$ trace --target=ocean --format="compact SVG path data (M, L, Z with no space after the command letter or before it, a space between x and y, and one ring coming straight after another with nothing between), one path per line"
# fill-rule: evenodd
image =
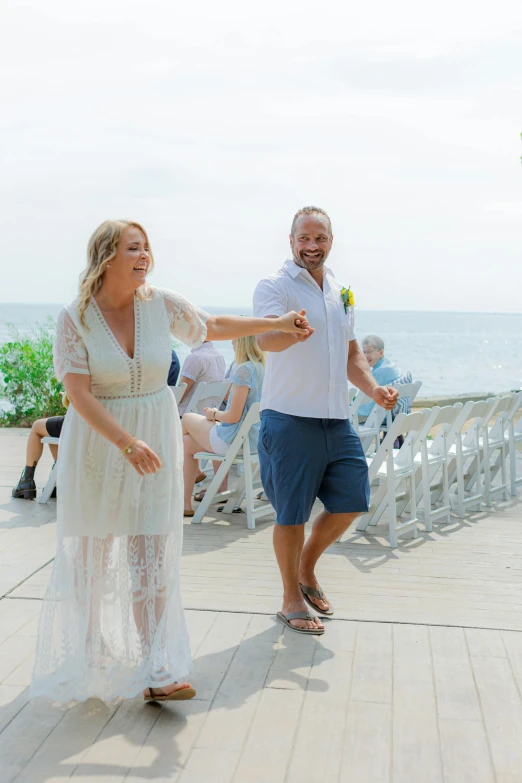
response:
M438 313L433 312L373 311L355 310L356 335L359 340L367 333L379 334L385 342L385 355L397 362L402 372L410 371L415 379L423 382L419 397L508 391L522 388L522 314ZM0 344L9 339L9 324L23 332L29 331L36 322L44 322L48 314L55 319L61 308L61 304L0 303ZM225 313L249 315L251 308L222 308L201 305L211 314ZM224 342L217 346L225 357L228 365L233 359L232 343ZM188 355L189 349L180 343L178 352L181 362Z

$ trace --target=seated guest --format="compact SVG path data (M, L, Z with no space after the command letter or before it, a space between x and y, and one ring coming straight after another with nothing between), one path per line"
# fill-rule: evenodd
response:
M42 438L47 437L52 437L59 438L60 436L65 416L56 416L37 420L33 423L29 436L26 451L26 463L17 486L12 491L12 497L20 499L34 500L36 497L36 485L34 479L35 470L43 452ZM55 462L58 455L58 446L54 444L48 444ZM56 488L52 493L51 497L56 497Z
M265 355L259 348L255 337L248 336L234 340L236 366L230 378L232 385L225 411L220 411L215 408L205 408L205 416L187 412L182 419L184 442L184 516L193 516L192 503L192 493L198 472L198 464L193 455L201 451L226 454L252 404L260 401L264 375ZM251 449L257 452L259 431L259 423L250 429L249 438ZM220 463L216 461L214 465L214 472L218 470ZM224 492L226 479L219 490Z
M180 364L179 359L175 351L172 348L172 357L171 364L168 375L167 386L175 386L177 383L180 371Z
M393 382L398 379L401 373L397 365L384 356L384 342L379 336L371 334L364 337L362 341L362 346L363 352L371 368L372 373L379 385L385 386ZM367 417L375 405L372 401L361 406L358 412L360 417Z
M225 358L215 347L212 341L207 341L193 349L184 362L181 372L180 384L186 383L187 387L178 406L180 417L184 414L197 387L200 382L218 382L224 380L226 365ZM218 401L210 398L207 402L211 405Z

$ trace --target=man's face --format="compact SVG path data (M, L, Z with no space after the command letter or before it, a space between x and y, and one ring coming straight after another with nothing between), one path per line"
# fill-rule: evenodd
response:
M375 346L369 345L364 345L363 352L369 364L372 368L382 359L384 355L384 349L378 350Z
M329 222L326 217L316 213L316 215L302 215L298 220L294 230L294 234L290 236L290 242L295 262L300 266L310 272L318 271L324 264L332 247L333 237L330 232Z

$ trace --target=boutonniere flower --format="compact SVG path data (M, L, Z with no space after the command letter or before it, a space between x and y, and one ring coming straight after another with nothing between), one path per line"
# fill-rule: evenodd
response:
M341 297L344 307L345 313L349 312L348 311L348 306L354 306L354 295L349 285L348 288L344 287L341 290Z

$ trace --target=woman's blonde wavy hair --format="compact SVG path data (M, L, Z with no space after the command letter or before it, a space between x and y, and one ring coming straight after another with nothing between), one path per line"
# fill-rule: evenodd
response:
M107 265L115 256L123 231L128 227L135 227L143 234L149 247L149 255L150 259L149 272L153 269L154 261L147 234L144 228L138 222L126 220L106 220L97 228L89 239L87 255L87 266L80 278L80 287L78 301L78 308L80 320L84 327L88 328L85 319L85 313L90 303L90 299L100 290ZM143 298L147 296L149 292L147 285L142 285L137 290L137 294Z
M255 336L248 336L244 337L236 338L235 355L236 366L250 361L257 365L260 364L264 367L266 362L266 355L259 347Z

